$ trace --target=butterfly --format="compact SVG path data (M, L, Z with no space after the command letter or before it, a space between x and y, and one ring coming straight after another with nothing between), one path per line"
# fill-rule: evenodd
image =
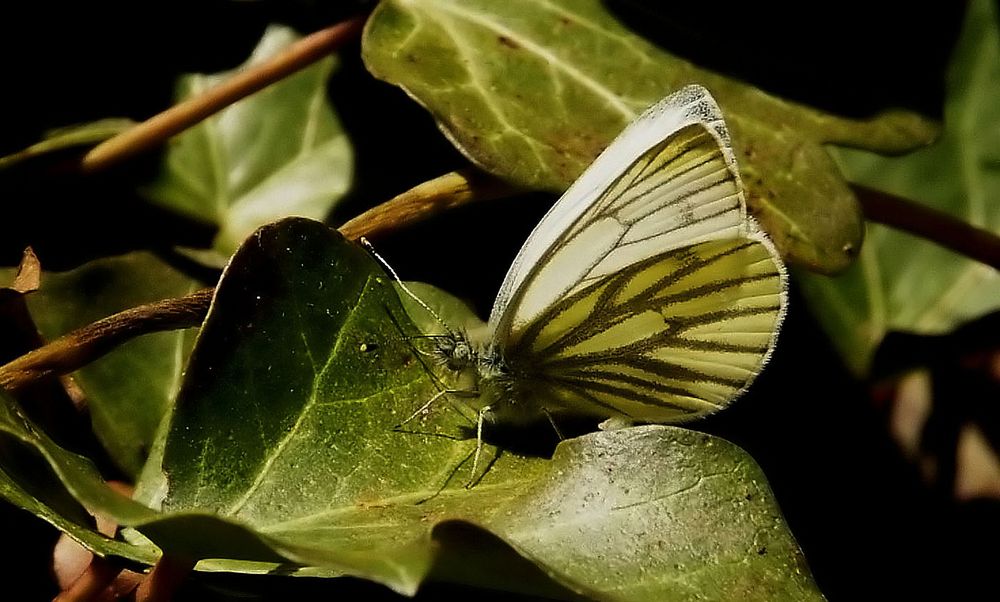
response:
M725 407L745 391L771 356L787 305L787 272L773 244L748 213L728 132L718 105L706 89L692 84L654 104L626 128L550 209L527 239L506 275L483 334L452 331L437 338L435 353L442 365L474 382L471 394L478 398L480 446L483 420L521 423L561 413L644 422L675 423L697 418Z

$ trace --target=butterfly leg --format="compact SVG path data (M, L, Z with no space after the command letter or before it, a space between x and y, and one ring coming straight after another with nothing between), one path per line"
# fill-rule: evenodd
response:
M425 414L430 406L436 401L449 392L446 390L439 391L407 418L394 427L399 429L419 416Z
M566 440L566 438L557 424L553 416L547 409L543 408L542 411L550 423L552 427L560 441Z
M479 410L477 418L477 444L474 456L472 470L469 480L465 487L468 489L476 482L479 464L483 447L483 427L487 413L491 412L491 406L486 406Z
M465 413L460 410L461 406L457 405L448 399L447 395L454 395L466 397L476 397L479 395L478 391L455 390L451 389L443 389L434 394L434 395L407 418L395 426L397 430L412 421L419 416L424 415L435 402L444 397L451 407L464 418L471 420Z

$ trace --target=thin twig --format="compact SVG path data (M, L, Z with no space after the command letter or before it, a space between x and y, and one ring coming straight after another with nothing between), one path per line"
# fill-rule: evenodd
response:
M979 261L996 269L1000 269L1000 236L962 221L946 213L891 194L852 183L867 219L919 236L975 260Z
M198 326L206 315L214 290L206 288L187 296L142 306L113 315L64 336L0 367L0 387L14 392L44 376L67 374L78 369L131 338L153 332ZM420 185L343 224L340 231L349 239L382 234L417 222L459 205L515 193L512 187L482 173L461 171L450 173ZM994 267L1000 266L1000 237L962 222L948 215L891 195L856 186L866 215L869 219L919 235Z
M71 332L0 367L0 388L13 393L42 378L70 373L93 361L134 337L160 331L198 326L204 320L215 289L206 288L186 296L148 304L118 313ZM348 239L355 240L362 236L375 236L428 218L433 215L460 205L513 193L514 189L501 181L480 172L470 170L450 173L420 185L374 208L344 225L340 230Z
M245 97L321 59L346 43L357 38L364 24L364 17L356 17L328 28L320 30L298 41L270 60L247 69L200 95L180 103L124 132L105 141L92 149L80 160L80 171L90 173L106 169L127 159L161 145L169 138L200 122L209 116Z
M372 238L425 220L458 206L512 195L519 191L515 187L495 177L476 169L465 169L448 173L423 183L373 208L343 224L338 230L348 239L356 240L362 236Z
M12 393L41 378L72 372L100 357L126 341L143 334L160 331L197 326L203 320L209 306L214 289L206 288L187 296L140 306L118 313L71 332L0 367L0 387Z

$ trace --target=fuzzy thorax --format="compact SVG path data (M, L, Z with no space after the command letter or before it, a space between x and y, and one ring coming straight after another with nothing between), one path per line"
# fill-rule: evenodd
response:
M439 339L435 351L437 363L455 374L458 383L471 394L472 404L479 410L489 408L484 417L489 421L521 424L533 421L541 415L541 408L535 404L529 403L529 392L525 388L525 383L530 381L519 374L516 367L509 364L499 347L491 342L479 343L473 341L463 333L452 333Z

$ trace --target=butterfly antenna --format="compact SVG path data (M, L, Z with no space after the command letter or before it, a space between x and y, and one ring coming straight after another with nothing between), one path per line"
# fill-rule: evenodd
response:
M406 285L401 279L398 274L386 260L375 250L373 245L364 237L360 237L359 242L363 248L377 260L390 275L397 285L412 299L421 307L426 311L442 326L447 330L451 330L441 317L435 311L410 289Z
M424 352L421 352L411 341L412 336L407 334L400 323L387 304L384 304L384 310L392 323L414 353L414 355L426 373L431 379L435 386L440 392L445 390L444 384L423 359Z
M421 414L439 399L444 398L450 407L466 420L473 421L450 399L449 395L463 395L478 396L478 391L472 392L449 389L436 373L427 364L423 357L423 353L413 344L400 323L387 304L384 309L391 322L407 342L424 371L430 378L435 387L438 391L433 397L410 416L396 426L397 430Z

